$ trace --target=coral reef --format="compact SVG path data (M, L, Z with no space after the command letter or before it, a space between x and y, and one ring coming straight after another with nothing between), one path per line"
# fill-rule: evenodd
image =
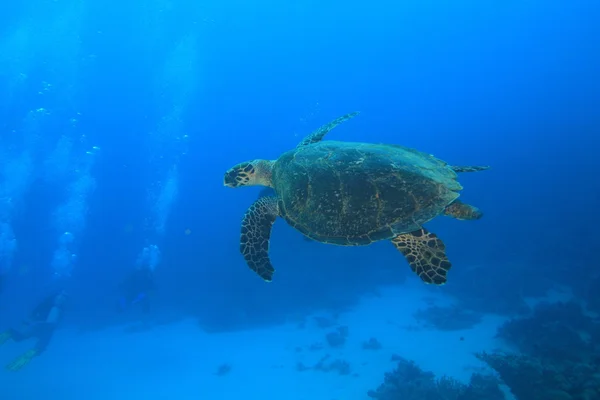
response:
M314 316L313 319L318 327L322 329L325 329L333 327L336 323L336 320L333 318L321 316Z
M414 318L426 327L434 328L438 330L447 331L470 329L481 321L482 315L476 312L470 311L462 307L456 306L441 307L439 306L432 306L425 309L418 310L414 315Z
M327 372L336 371L341 375L349 375L351 371L350 364L344 360L338 359L328 362L327 362L331 355L327 354L319 360L319 361L313 368L316 370Z
M463 309L469 309L477 312L498 314L507 316L524 315L531 311L524 298L537 298L542 297L551 289L557 288L556 281L541 276L526 263L521 262L517 263L508 262L501 265L493 266L481 266L469 269L467 268L455 271L453 278L453 285L444 288L444 292L456 298ZM536 275L536 279L532 279L532 274Z
M336 371L341 375L348 375L351 373L351 369L350 365L346 360L336 359L332 361L327 361L332 357L328 354L326 354L312 367L307 366L301 362L296 363L296 370L300 372L306 371L311 369L319 371L328 372Z
M498 381L494 377L477 374L473 374L468 385L448 377L437 378L432 372L424 371L413 362L397 356L398 362L397 368L393 371L385 374L384 382L375 390L367 393L370 398L381 400L484 400L504 400L504 395L499 387Z
M326 340L330 347L340 347L344 345L346 341L348 334L348 327L344 326L340 326L336 331L330 332L326 335Z
M362 342L362 348L366 350L378 350L382 348L381 344L376 338L372 337L367 341Z
M582 287L579 291L581 296L586 302L587 308L597 313L600 313L600 290L597 289L600 287L600 276L594 276L596 277L582 279Z
M550 361L560 361L564 360L579 361L587 361L589 357L598 351L598 343L591 340L597 333L599 325L585 315L581 306L573 301L565 303L541 303L537 305L532 316L528 318L518 318L508 321L498 328L497 336L515 347L522 353Z
M497 336L513 346L519 353L494 352L477 354L477 357L495 369L518 400L600 400L600 325L585 314L581 306L573 301L565 303L541 303L535 308L531 317L514 319L507 322L498 329Z
M600 399L600 371L597 366L582 363L564 362L545 362L538 358L529 356L497 352L492 354L481 353L476 356L498 372L501 378L518 400L595 400Z

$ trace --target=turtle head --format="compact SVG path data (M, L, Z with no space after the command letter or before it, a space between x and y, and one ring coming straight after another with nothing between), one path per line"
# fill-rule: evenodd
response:
M242 186L252 186L259 185L272 187L272 181L271 183L273 161L267 160L253 160L238 164L226 171L224 178L224 185L228 187L234 188Z

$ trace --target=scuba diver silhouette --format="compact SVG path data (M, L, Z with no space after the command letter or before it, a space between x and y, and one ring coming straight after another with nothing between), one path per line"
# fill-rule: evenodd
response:
M117 310L121 312L130 307L137 304L140 304L143 312L148 312L150 308L150 294L156 289L152 269L145 267L138 267L131 272L127 277L119 286L120 294L117 305Z
M11 339L16 342L20 342L32 338L37 338L36 344L29 350L14 360L5 367L11 371L18 371L25 366L35 357L43 353L46 349L53 335L55 330L63 316L64 306L67 300L67 293L63 290L59 290L43 299L32 311L28 317L23 323L23 327L19 330L11 328L1 333L0 334L0 346Z

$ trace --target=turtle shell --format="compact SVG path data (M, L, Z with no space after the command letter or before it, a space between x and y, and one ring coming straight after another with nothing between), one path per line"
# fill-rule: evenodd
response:
M287 151L276 161L273 170L272 182L279 199L280 214L289 224L310 238L326 243L342 245L365 245L378 240L391 239L397 234L415 231L425 223L443 212L444 208L458 197L462 188L456 179L457 175L446 163L430 155L408 148L396 145L324 141Z

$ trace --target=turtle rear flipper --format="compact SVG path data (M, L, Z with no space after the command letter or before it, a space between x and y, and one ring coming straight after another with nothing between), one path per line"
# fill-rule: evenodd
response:
M436 235L422 228L422 229L410 233L400 234L391 240L394 245L406 258L412 270L426 283L438 285L444 284L447 280L446 275L451 265L445 253L445 245Z
M452 166L450 167L454 172L459 173L478 172L490 169L490 166Z
M360 112L353 112L342 116L320 127L301 141L298 147L316 143L322 140L327 133L328 133L338 125L345 121L357 116Z
M242 223L240 243L240 250L250 268L266 281L270 282L275 271L270 261L269 254L269 246L272 227L279 214L277 201L277 197L267 196L258 199L251 205L245 214Z
M464 203L458 200L455 200L444 209L444 215L460 220L476 220L482 218L483 214L477 207Z

